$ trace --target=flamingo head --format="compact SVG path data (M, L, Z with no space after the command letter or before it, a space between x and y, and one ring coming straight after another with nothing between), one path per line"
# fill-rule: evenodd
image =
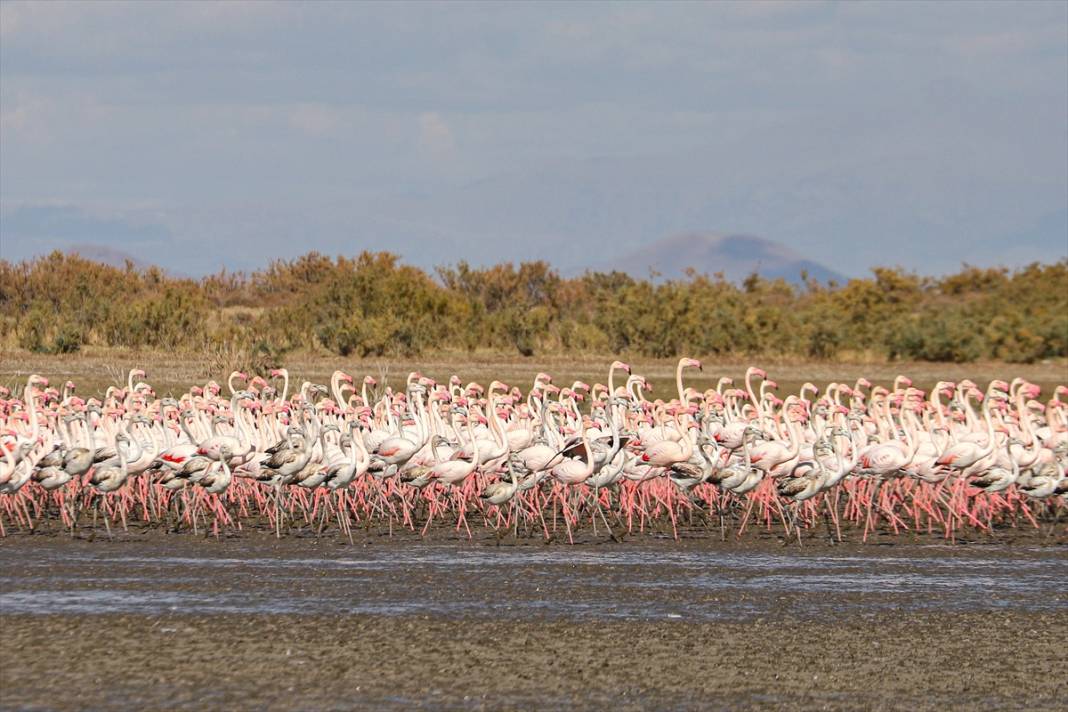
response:
M631 371L631 367L627 364L621 361L615 360L611 365L611 369L613 370L617 369L622 370L629 374Z
M700 360L689 358L684 358L680 360L680 366L684 368L690 368L688 367L696 368L703 371L703 366Z

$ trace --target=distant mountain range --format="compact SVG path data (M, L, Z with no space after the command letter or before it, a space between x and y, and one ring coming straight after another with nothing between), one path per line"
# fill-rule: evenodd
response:
M749 235L682 234L662 239L604 263L591 265L591 269L602 271L618 270L639 278L647 278L653 272L666 279L682 277L691 268L699 273L711 275L721 272L728 281L739 282L754 273L769 279L781 278L796 285L802 283L805 277L825 284L832 280L841 283L847 282L847 277L817 262L808 259L787 247L767 239Z
M135 270L144 270L154 265L132 255L127 252L103 245L88 243L78 243L67 248L64 252L69 255L75 255L88 260L119 268L125 268L127 261L131 263ZM188 278L189 275L180 271L169 269L162 265L156 265L168 276L174 278Z
M681 278L690 267L698 273L712 275L722 273L728 281L740 282L753 273L769 279L781 278L796 285L802 283L805 276L825 284L831 281L846 282L849 278L817 262L806 259L791 249L768 239L746 235L682 234L665 238L608 261L564 270L566 274L578 274L585 270L624 272L638 278L648 278L652 275L659 279ZM65 252L122 269L129 260L137 270L147 268L149 264L126 252L103 245L86 243L72 245ZM186 276L166 269L173 276Z
M83 243L73 245L65 250L66 254L76 255L85 259L116 267L123 268L128 260L137 269L149 268L149 264L123 251L103 245Z

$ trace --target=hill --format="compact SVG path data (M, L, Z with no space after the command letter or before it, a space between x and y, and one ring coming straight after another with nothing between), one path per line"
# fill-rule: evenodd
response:
M648 278L651 269L664 278L676 278L684 276L686 270L692 268L699 273L711 274L722 273L727 280L738 283L754 272L768 279L782 278L792 283L801 284L804 274L824 284L833 281L844 283L848 278L830 268L806 258L787 247L767 239L749 235L694 234L690 233L665 238L613 259L589 267L597 271L619 270L638 278Z

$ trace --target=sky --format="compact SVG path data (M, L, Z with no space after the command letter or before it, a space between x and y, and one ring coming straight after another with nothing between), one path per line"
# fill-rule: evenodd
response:
M580 269L679 233L746 234L768 238L845 275L862 276L874 265L896 265L925 274L947 273L968 264L1013 266L1068 256L1068 3L777 2L749 3L492 3L20 2L0 1L0 257L11 260L83 244L101 245L185 274L252 269L309 251L353 255L364 249L392 251L420 266L545 258L565 270Z

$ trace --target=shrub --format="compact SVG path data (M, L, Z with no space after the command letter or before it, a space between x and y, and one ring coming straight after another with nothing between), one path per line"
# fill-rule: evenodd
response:
M159 269L116 268L57 252L18 264L0 260L0 313L10 342L31 351L72 353L85 344L189 350L225 343L229 358L266 366L293 349L324 349L343 356L415 356L429 351L491 349L531 355L551 349L563 352L608 351L654 357L680 355L790 355L829 360L842 351L874 353L894 358L960 361L989 357L1024 363L1068 354L1068 259L1016 270L971 268L937 279L923 278L900 269L876 267L871 277L825 287L811 281L801 287L752 275L740 285L692 271L680 280L652 281L613 271L563 278L544 261L476 268L464 262L437 270L436 278L381 251L334 259L315 252L247 274L223 272L198 280L172 278Z

